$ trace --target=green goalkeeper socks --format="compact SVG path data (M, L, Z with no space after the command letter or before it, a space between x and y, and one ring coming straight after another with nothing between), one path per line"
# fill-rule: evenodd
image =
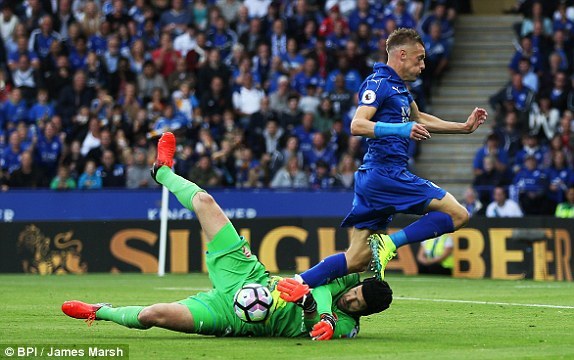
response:
M129 306L116 308L112 308L107 306L102 306L96 313L96 318L99 320L104 320L111 321L129 328L143 329L147 329L148 327L141 324L138 319L138 316L144 307L145 306Z
M169 191L173 193L182 205L193 212L192 200L196 193L201 192L206 192L194 183L174 173L171 169L166 166L162 166L157 170L156 177L157 181L167 187Z

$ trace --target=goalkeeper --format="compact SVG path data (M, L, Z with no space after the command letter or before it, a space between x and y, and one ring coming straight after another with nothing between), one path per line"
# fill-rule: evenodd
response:
M106 304L89 304L78 301L67 301L62 306L62 311L70 317L84 319L90 324L95 320L107 320L130 328L147 329L155 326L181 332L220 336L261 336L294 337L311 335L314 340L327 340L332 338L353 337L359 332L359 317L382 311L389 307L392 300L392 292L387 283L372 278L361 282L357 274L349 275L310 291L308 287L292 279L287 279L277 286L281 278L270 276L264 267L250 251L249 244L239 236L230 221L212 197L195 184L171 172L175 150L175 139L172 133L164 133L158 143L157 159L152 170L152 177L171 191L185 207L195 212L208 241L206 259L209 276L215 288L211 291L199 293L186 299L172 303L162 303L149 306L129 306L114 308ZM256 283L268 286L274 300L266 321L254 323L243 322L234 312L233 297L238 290L248 283Z

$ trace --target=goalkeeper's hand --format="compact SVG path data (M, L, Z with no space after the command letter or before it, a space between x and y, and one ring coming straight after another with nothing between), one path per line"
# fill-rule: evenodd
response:
M321 320L313 326L313 330L309 333L313 340L319 340L317 341L326 340L330 340L333 336L335 329L336 324L336 320L334 316L330 314L324 313L326 314L321 314Z
M288 278L282 280L278 282L277 286L277 290L281 292L280 297L284 300L288 302L294 302L296 303L305 297L310 291L309 286L298 281L292 278Z
M317 305L309 289L309 286L301 283L294 279L288 278L289 279L284 279L278 282L277 288L280 292L280 297L286 301L293 302L304 310L305 313L312 313L316 311Z

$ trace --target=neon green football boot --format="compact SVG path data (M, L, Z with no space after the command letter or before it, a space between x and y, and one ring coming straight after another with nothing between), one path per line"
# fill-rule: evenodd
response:
M390 236L382 234L374 234L369 237L369 241L372 252L372 257L373 269L375 273L376 278L381 281L384 280L384 271L388 263L391 259L397 255L396 250L396 246L391 240Z

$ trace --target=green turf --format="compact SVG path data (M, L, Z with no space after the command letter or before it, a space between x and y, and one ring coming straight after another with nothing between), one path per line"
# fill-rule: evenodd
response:
M93 302L107 301L117 305L141 305L178 300L210 285L208 278L202 274L182 275L171 275L161 278L151 275L105 275L60 276L0 275L0 343L33 344L129 344L131 359L339 359L574 359L574 283L551 282L475 280L454 279L438 277L411 277L388 275L387 279L394 289L395 299L390 309L382 314L363 319L360 334L356 339L316 342L305 339L218 338L183 334L157 329L143 331L127 329L110 322L96 322L91 328L81 321L66 317L59 309L64 300L77 299ZM571 308L556 308L467 303L433 302L425 299L436 299L571 306Z

